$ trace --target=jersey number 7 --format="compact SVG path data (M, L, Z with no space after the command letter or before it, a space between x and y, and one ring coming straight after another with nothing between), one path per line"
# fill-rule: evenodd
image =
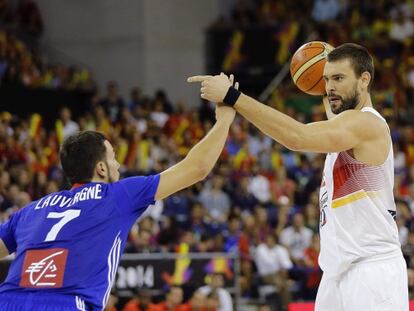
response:
M56 238L58 234L65 224L76 218L80 215L81 211L79 210L67 210L63 212L50 212L47 216L47 218L58 218L56 219L62 218L56 224L52 226L46 237L45 242L50 241L54 241Z

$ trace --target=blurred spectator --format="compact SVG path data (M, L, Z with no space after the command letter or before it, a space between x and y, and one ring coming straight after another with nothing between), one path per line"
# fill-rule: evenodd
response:
M318 258L320 250L320 239L319 234L315 233L312 237L312 241L310 246L305 249L304 265L308 268L307 272L308 276L305 285L304 294L304 298L307 299L312 300L316 299L317 290L322 276L322 272L318 264Z
M60 112L60 119L56 122L56 126L57 128L62 127L63 137L64 139L68 136L73 134L79 130L79 125L71 119L72 115L70 109L67 107L63 107Z
M164 107L164 103L160 100L159 99L154 101L153 105L154 105L153 109L150 113L150 117L152 121L154 121L156 125L160 128L163 128L164 126L167 122L169 118L169 115L165 112Z
M234 188L234 192L230 195L233 201L235 206L239 207L242 211L246 211L253 212L253 208L257 203L258 205L258 201L255 196L251 193L250 193L248 189L249 185L249 178L247 177L243 177L239 180L238 187Z
M341 4L339 0L314 0L314 2L312 12L312 16L314 20L318 22L322 22L331 21L336 19L340 13L341 9Z
M100 104L104 109L106 113L109 117L110 121L115 122L117 119L121 111L124 106L124 101L120 95L119 96L118 86L116 82L110 80L107 84L106 92L107 91L106 95L100 102Z
M305 226L313 231L313 233L317 233L319 230L319 206L316 206L310 203L304 207L303 216L304 214L304 222Z
M291 179L287 175L286 168L282 166L274 171L274 177L271 182L270 187L271 192L272 196L272 199L275 203L282 196L286 196L290 202L294 202L294 194L296 190L296 183Z
M230 211L231 203L228 195L223 190L224 179L220 176L213 176L212 183L211 187L204 187L199 196L199 200L208 211L208 216L214 221L222 223L226 221Z
M233 311L233 306L232 299L230 293L224 288L224 278L223 274L219 273L214 273L210 275L210 280L208 284L198 289L198 292L208 297L211 296L217 296L219 303L218 311Z
M302 213L297 213L293 216L292 225L286 228L281 232L280 239L281 244L287 247L293 261L297 265L303 265L305 249L310 246L313 233L312 231L304 226L304 221Z
M186 306L186 311L216 311L218 307L219 303L215 298L209 297L205 295L199 291L195 291L193 295L190 300Z
M189 228L195 234L198 239L202 239L200 238L205 235L209 235L213 233L210 225L206 220L206 209L200 203L196 202L192 205L191 211L191 215L190 219Z
M204 233L198 240L196 247L196 251L199 252L204 252L204 253L213 251L214 247L214 240L212 235L208 233Z
M268 179L262 174L261 173L260 168L256 163L252 168L252 175L253 175L250 179L248 189L251 194L262 204L266 204L270 202L271 198L270 187L270 183Z
M414 23L411 18L411 17L405 15L404 12L399 12L396 19L392 21L390 29L390 35L389 33L390 38L399 42L403 43L411 38L414 34Z
M159 246L162 251L172 251L173 247L173 246L178 240L179 233L179 229L177 225L176 224L175 219L170 217L163 217L161 222L160 225L160 230L157 237L157 241Z
M128 102L127 106L130 111L132 111L142 105L142 100L143 102L142 95L142 91L139 87L135 87L131 90L130 95L130 99Z
M289 257L289 254L287 250L284 246L277 244L277 239L273 234L269 234L266 238L265 242L259 244L256 250L255 261L262 285L268 285L272 286L274 290L280 298L276 300L276 304L278 304L278 310L286 310L290 300L288 270L292 268L293 265Z
M130 242L127 244L130 244L126 247L125 252L132 253L146 253L155 252L158 250L157 249L153 244L151 240L152 238L152 234L150 230L144 228L140 228L137 234L132 237Z
M189 190L184 190L173 195L165 199L164 206L163 214L171 217L175 217L176 221L181 225L186 225L190 214L190 203L191 205L190 199L188 193Z
M171 114L175 111L174 110L173 106L169 100L165 91L166 90L158 89L155 94L154 99L155 97L155 102L161 102L162 104L162 111L170 115Z
M225 252L240 252L244 258L247 254L248 256L250 246L249 241L246 235L242 232L241 221L239 217L234 215L228 217L228 229L225 235L225 244L224 248Z
M137 293L134 298L127 302L128 303L124 306L123 311L147 311L149 310L152 303L152 295L149 289L143 288L137 289Z
M256 205L254 208L255 218L255 223L257 230L257 241L260 242L264 241L269 233L273 230L272 229L269 222L268 221L268 216L266 208L260 205Z
M182 303L183 301L183 291L181 287L176 286L172 286L168 291L165 296L165 301L161 302L157 304L151 304L148 309L148 311L186 311L186 306Z

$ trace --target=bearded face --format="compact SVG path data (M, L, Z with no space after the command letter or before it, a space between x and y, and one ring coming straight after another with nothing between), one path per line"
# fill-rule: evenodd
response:
M331 109L334 114L338 114L344 111L352 109L355 109L359 102L359 94L357 90L357 86L356 83L350 93L345 96L341 96L332 91L328 93L328 98Z
M348 59L343 59L332 62L326 62L323 75L326 85L326 93L330 108L333 114L338 114L344 111L357 108L361 99L362 93L366 88L366 76L365 78L361 75L357 76L350 60Z

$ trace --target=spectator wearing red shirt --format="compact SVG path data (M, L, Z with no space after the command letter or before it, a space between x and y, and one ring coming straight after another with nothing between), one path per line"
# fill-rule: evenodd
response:
M149 306L148 311L188 311L188 306L182 303L183 301L183 291L181 287L177 286L172 286L167 293L165 297L165 301L161 302L157 304L153 304Z
M322 276L322 272L318 264L318 258L320 250L320 239L319 234L315 233L312 237L311 244L308 248L305 249L304 256L304 265L309 269L308 276L307 280L305 284L304 295L307 299L315 299L318 287Z
M152 304L152 296L150 290L143 288L139 290L138 291L135 297L130 300L125 306L122 311L148 311L150 308Z

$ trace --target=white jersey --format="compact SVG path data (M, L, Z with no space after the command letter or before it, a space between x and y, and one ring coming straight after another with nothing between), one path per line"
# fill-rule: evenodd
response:
M347 271L352 263L363 261L384 259L392 257L401 256L401 248L398 237L398 230L395 220L396 208L393 194L394 178L393 149L391 145L387 160L381 165L373 166L362 163L352 157L348 152L330 153L326 156L323 178L320 191L320 225L321 247L319 258L319 264L324 273L331 276L338 276L343 272ZM373 108L365 107L362 111L372 113L380 118L385 122L384 118Z

